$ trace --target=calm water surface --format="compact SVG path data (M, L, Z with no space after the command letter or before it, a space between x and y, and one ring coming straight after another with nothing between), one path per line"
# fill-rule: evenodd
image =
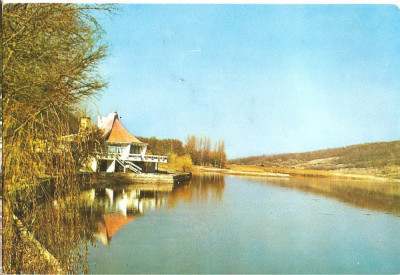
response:
M92 273L400 273L400 198L395 196L380 199L373 191L365 194L359 190L341 191L340 185L330 186L328 182L314 182L315 186L329 186L319 191L301 181L238 177L215 174L194 175L191 183L171 190L148 190L135 186L113 189L91 190L83 194L84 206L82 210L88 216L98 243L89 249L89 264Z

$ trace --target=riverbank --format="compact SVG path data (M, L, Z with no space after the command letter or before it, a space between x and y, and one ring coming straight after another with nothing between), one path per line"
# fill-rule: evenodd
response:
M276 177L280 178L299 177L324 178L333 179L346 179L357 180L380 181L396 182L400 183L399 179L386 178L371 174L366 174L348 173L336 170L318 170L296 169L291 168L269 167L265 167L253 165L238 165L233 164L227 165L225 169L206 167L198 166L194 167L194 171L217 172L227 174L236 175L253 176Z
M124 185L135 184L144 184L150 186L169 186L178 185L185 182L189 181L191 178L191 173L141 173L143 174L127 173L118 172L116 173L95 173L90 175L90 180L85 184L85 188L102 187L112 187Z

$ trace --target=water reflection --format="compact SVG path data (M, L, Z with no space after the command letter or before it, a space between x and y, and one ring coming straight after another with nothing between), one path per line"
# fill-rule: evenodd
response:
M341 252L348 253L346 241L350 241L350 248L361 246L360 251L368 250L367 259L377 251L368 239L375 238L386 245L375 265L391 256L392 266L396 266L392 247L398 247L396 235L398 227L391 219L399 219L386 215L366 216L346 206L346 215L326 216L321 217L316 213L334 213L330 204L304 204L310 208L286 211L295 202L307 200L307 196L298 192L290 192L278 186L320 195L312 200L328 201L323 197L334 198L356 207L400 215L400 187L393 183L297 178L287 179L229 176L214 173L194 174L189 183L173 187L169 185L133 185L114 188L98 188L81 192L79 201L74 197L35 203L35 214L32 218L37 226L29 228L37 239L58 261L64 271L74 273L88 272L89 251L86 247L100 241L103 245L90 251L90 266L93 272L105 272L110 262L122 261L120 272L131 272L136 268L143 273L215 272L230 273L237 271L259 273L265 271L285 273L307 271L308 269L285 268L286 263L276 261L272 258L299 259L298 266L302 265L304 248L308 254L321 248L320 243L324 243L327 251L337 249L337 244L341 245ZM325 254L332 268L343 265L346 259L329 258L329 254ZM368 234L358 238L359 229L356 225L361 223L369 230ZM241 262L244 255L258 264L248 265ZM129 237L116 238L124 229ZM153 218L142 219L140 225L134 221L146 215ZM163 262L166 257L175 262L167 266ZM113 255L103 256L108 250L124 256ZM357 273L358 269L351 268L343 270ZM232 269L225 269L225 265L218 262L228 263ZM153 215L148 215L150 211L161 210ZM316 261L307 262L306 266L312 266ZM127 243L136 249L127 250ZM307 258L318 259L319 254ZM24 223L29 226L29 220L24 218ZM267 269L276 263L276 269ZM159 216L166 217L160 223ZM16 254L15 259L24 259ZM182 269L173 269L180 264ZM351 234L352 238L342 241ZM114 239L113 246L107 246ZM390 236L383 240L385 234ZM269 253L258 253L265 250ZM210 207L196 207L200 205Z
M242 177L254 181L272 184L295 189L305 192L310 192L318 195L322 195L326 197L333 198L360 208L373 210L395 215L400 216L400 184L389 182L382 182L352 180L330 179L299 178L279 179L256 177Z
M105 188L93 189L83 192L81 198L83 205L81 211L87 216L89 221L92 225L91 227L95 230L95 235L100 239L103 244L109 244L113 236L122 228L133 221L139 216L143 215L145 211L158 208L165 204L167 193L173 190L171 188L166 190L165 187L149 187L136 185L116 188Z
M398 248L400 244L397 237L400 227L400 220L390 215L374 214L366 217L366 212L324 197L345 200L347 195L339 196L341 186L349 185L342 181L336 182L306 179L280 180L232 176L217 174L194 175L190 183L166 192L157 193L157 198L163 197L158 207L155 201L156 195L152 195L152 204L156 210L139 212L138 202L132 203L132 215L137 215L112 236L112 245L108 246L100 245L96 248L91 248L90 267L93 273L154 273L158 274L195 273L207 274L212 273L224 274L229 273L369 273L392 273L398 269ZM115 190L112 197L104 191L102 201L103 209L107 205L111 212L129 218L129 210L118 206ZM374 186L367 187L358 183L352 185L353 189L348 189L359 205L363 205L360 200L368 201L372 193L362 195L355 189L363 187L373 192ZM96 220L105 223L107 213L103 211ZM99 235L101 229L98 223L93 223ZM309 195L304 192L314 193L320 196Z
M165 207L170 210L174 208L179 202L203 202L207 201L216 202L221 202L223 192L225 185L224 176L220 174L213 174L203 174L193 175L191 181L178 186L162 185L139 185L137 184L115 188L100 188L84 191L81 196L81 213L86 216L94 235L105 245L110 244L113 236L122 228L133 222L134 220L143 215L148 211Z
M225 180L224 175L217 173L204 173L200 174L193 174L190 184L182 186L175 188L168 198L168 205L169 209L175 208L175 205L181 201L186 202L204 202L208 201L213 202L221 202L223 193L225 186Z
M89 190L82 193L81 199L83 207L81 209L82 214L86 216L93 231L92 235L101 240L102 244L107 245L111 242L113 236L120 230L148 211L164 207L169 210L173 209L180 203L221 203L225 186L225 176L217 173L194 174L190 182L176 187L159 185L150 186L146 185L133 185L114 188L102 188ZM377 182L371 182L303 178L280 179L257 177L241 177L247 180L271 184L295 189L337 199L360 208L370 209L393 214L400 215L400 190L396 184Z

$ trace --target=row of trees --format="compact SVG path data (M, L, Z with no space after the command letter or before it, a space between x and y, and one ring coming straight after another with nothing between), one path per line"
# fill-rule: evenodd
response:
M201 165L205 166L210 165L220 168L224 167L225 163L226 163L227 159L225 151L225 144L224 140L217 140L212 148L211 143L211 139L208 137L203 137L199 138L193 135L186 137L186 143L184 147L185 152L189 154L192 158L193 163L196 165Z
M139 140L148 144L148 147L147 154L166 155L175 154L179 156L183 156L185 153L185 151L181 140L175 139L158 139L154 137L149 138L143 137L138 137Z
M194 165L212 166L222 168L227 161L225 150L225 144L224 140L217 140L212 147L212 144L210 137L198 137L191 135L186 138L185 146L179 139L158 139L154 137L149 138L141 137L137 137L142 141L148 144L148 154L165 155L170 155L174 154L180 156L189 155Z

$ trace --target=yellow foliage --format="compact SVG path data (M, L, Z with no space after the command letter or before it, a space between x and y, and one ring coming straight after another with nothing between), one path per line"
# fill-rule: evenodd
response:
M186 172L191 171L193 165L191 157L187 154L183 156L179 156L175 154L170 154L168 158L168 169L171 170L175 170L181 172Z

